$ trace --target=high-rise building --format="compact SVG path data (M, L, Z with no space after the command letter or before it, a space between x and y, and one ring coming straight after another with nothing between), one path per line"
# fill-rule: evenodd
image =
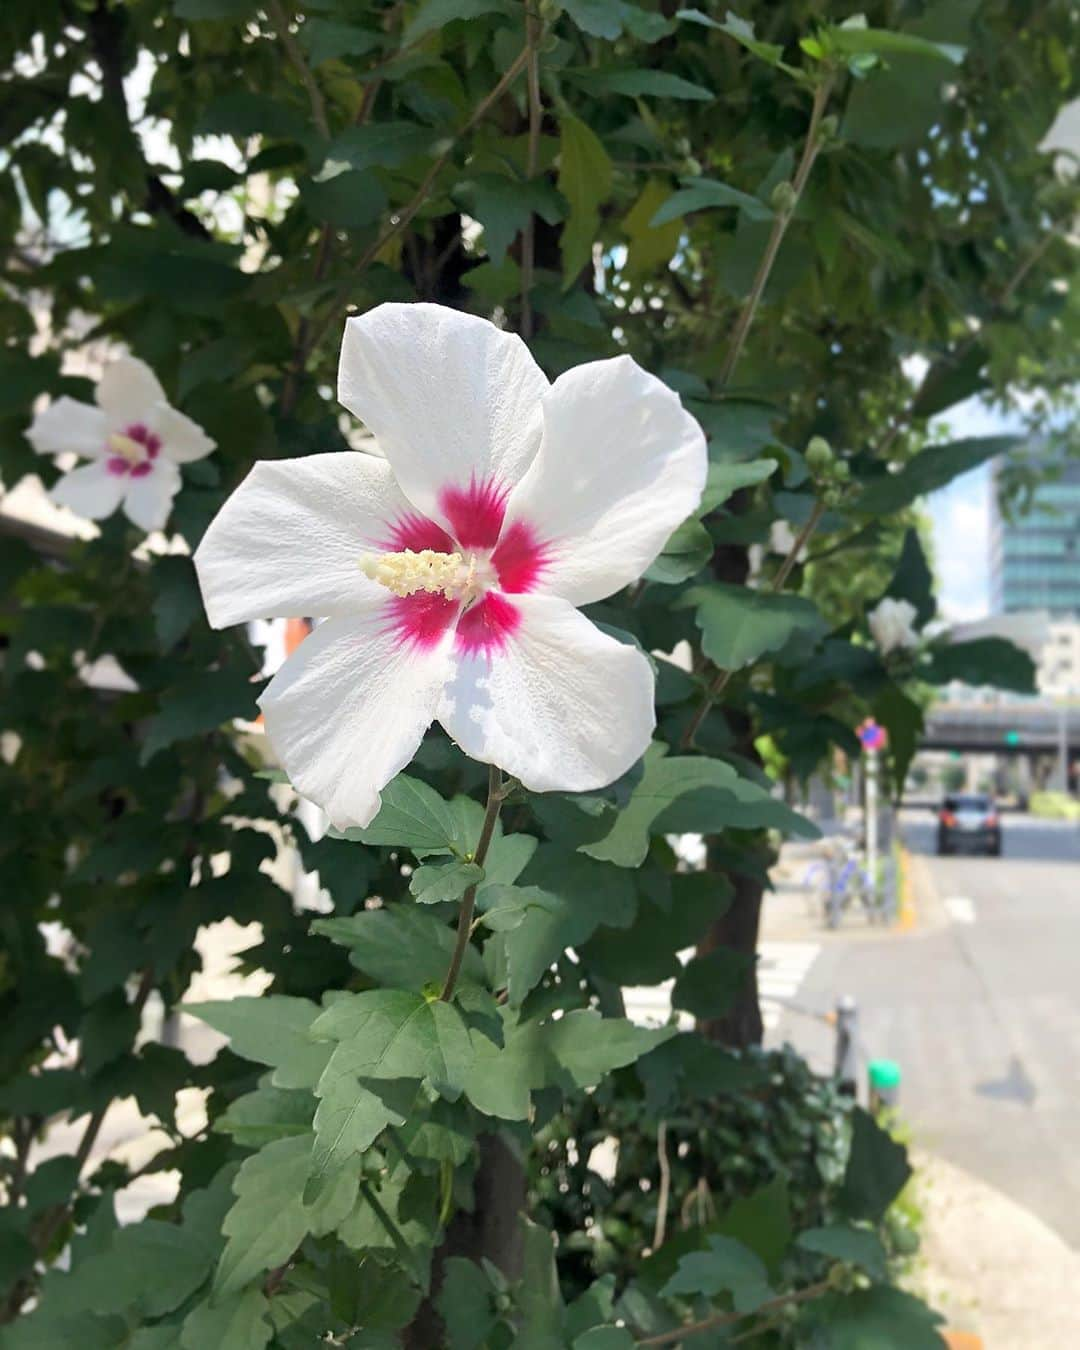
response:
M994 610L1000 614L1042 609L1054 618L1080 618L1080 462L1065 463L1059 476L1037 486L1031 509L1012 523L1003 519L996 506L996 493L992 494L993 506L991 536L991 597Z

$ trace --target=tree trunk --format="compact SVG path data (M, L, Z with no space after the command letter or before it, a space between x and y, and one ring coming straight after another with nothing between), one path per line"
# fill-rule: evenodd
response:
M701 956L721 946L754 956L757 949L760 915L764 888L759 881L738 873L728 873L734 892L732 903L724 916L713 923L696 949ZM752 965L732 1007L723 1017L700 1021L697 1026L707 1037L729 1046L739 1048L760 1044L763 1034L763 1024L760 1011L756 960Z
M480 1161L474 1181L474 1206L471 1212L459 1209L452 1218L443 1241L433 1257L430 1295L425 1298L403 1336L404 1350L431 1350L446 1343L443 1326L434 1304L442 1284L445 1263L449 1257L463 1257L475 1262L484 1257L491 1261L511 1280L521 1277L523 1252L520 1218L526 1203L526 1176L523 1164L499 1135L482 1135L478 1141Z

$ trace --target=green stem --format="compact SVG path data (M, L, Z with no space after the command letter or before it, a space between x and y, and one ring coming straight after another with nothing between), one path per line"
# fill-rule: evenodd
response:
M473 884L466 891L461 901L455 946L440 997L441 1001L449 1001L453 995L470 937L475 906L477 884ZM494 764L489 769L488 795L482 827L472 861L481 866L485 860L495 830L502 801L505 794L501 772Z

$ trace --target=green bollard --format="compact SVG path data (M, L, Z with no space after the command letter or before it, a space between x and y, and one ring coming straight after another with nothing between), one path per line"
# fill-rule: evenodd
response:
M869 1091L869 1105L871 1113L877 1114L884 1109L895 1109L898 1104L901 1079L901 1071L898 1063L888 1059L874 1059L868 1065Z

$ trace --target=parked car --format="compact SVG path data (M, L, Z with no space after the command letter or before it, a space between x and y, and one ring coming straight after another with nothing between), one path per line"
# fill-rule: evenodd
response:
M1001 827L996 804L990 795L977 793L946 795L938 816L937 853L943 855L962 850L983 852L990 856L1000 856L1002 841Z

